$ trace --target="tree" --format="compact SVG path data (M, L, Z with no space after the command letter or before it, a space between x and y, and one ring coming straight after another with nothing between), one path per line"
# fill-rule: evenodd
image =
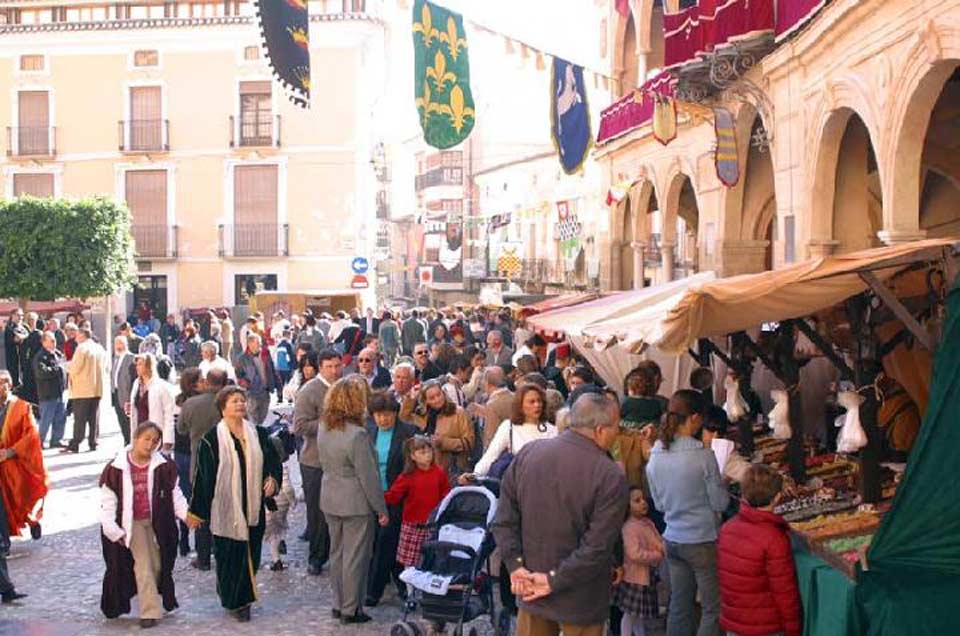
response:
M130 232L130 214L126 207L100 197L81 200L24 197L0 202L0 298L17 298L23 306L27 300L52 300L63 297L83 299L110 295L134 282L133 241Z

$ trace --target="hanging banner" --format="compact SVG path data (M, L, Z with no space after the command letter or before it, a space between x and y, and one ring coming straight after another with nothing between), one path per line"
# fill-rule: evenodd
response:
M726 187L732 187L736 185L739 179L739 168L738 153L735 134L735 123L733 115L729 110L722 108L713 108L717 147L715 154L715 165L718 178Z
M592 145L592 136L588 103L582 67L576 65L554 56L552 70L551 95L551 133L554 145L558 152L561 164L566 174L574 174L580 170Z
M279 81L290 100L295 104L303 108L309 108L310 88L309 19L307 4L307 0L257 0L255 6L261 33L262 43L275 78Z
M652 130L654 138L663 145L667 145L677 137L677 112L675 100L669 96L653 93L649 96L654 100L654 107L652 121Z
M426 144L442 150L456 146L469 136L475 123L474 102L470 86L467 42L461 15L423 0L415 0L413 10L413 39L415 58L415 100Z

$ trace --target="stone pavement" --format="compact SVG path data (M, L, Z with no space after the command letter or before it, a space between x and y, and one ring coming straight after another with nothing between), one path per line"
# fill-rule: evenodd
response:
M8 567L16 587L30 596L13 606L0 606L0 636L109 636L139 633L135 600L132 615L113 620L106 619L98 609L104 570L98 521L99 497L98 478L103 468L121 447L121 438L111 413L102 419L103 431L97 452L65 455L55 450L44 451L51 489L45 504L42 540L15 539ZM390 626L402 616L402 607L390 586L380 606L366 609L375 620L363 626L343 626L330 617L331 590L326 570L317 578L306 573L306 543L296 538L305 526L305 506L301 500L290 514L289 554L284 559L289 569L273 573L263 566L256 579L261 601L254 606L250 624L239 624L221 609L215 590L214 572L199 572L189 566L190 557L178 559L174 573L180 608L165 617L157 627L147 633L157 636L188 633L192 636L213 636L227 633L239 636L335 635L340 636L380 636L389 633ZM481 636L494 633L486 618L475 622ZM292 481L301 498L299 472L295 461L291 463ZM647 629L650 636L663 632Z
M104 569L97 515L99 503L97 480L102 469L120 448L121 439L114 423L107 422L97 452L66 456L54 450L44 451L51 484L43 521L44 537L39 541L15 540L8 568L18 589L30 596L13 606L0 606L0 636L101 636L140 632L135 614L114 620L106 620L98 608ZM272 572L263 567L256 578L261 601L254 606L251 623L239 624L221 609L216 595L214 572L200 572L188 566L191 557L178 559L174 574L180 608L163 619L158 627L146 633L157 635L189 633L198 636L228 633L239 635L315 635L371 636L389 633L389 626L402 615L401 606L390 588L381 606L367 610L376 620L363 626L342 626L329 615L331 591L326 571L317 578L306 574L306 544L296 538L305 525L305 509L302 500L291 513L286 572ZM299 484L299 474L292 481Z

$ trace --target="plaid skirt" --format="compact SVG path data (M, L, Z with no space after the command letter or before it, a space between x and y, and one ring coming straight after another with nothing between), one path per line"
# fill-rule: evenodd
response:
M397 562L405 566L411 566L415 567L419 565L421 556L421 546L429 536L429 530L426 525L403 522L401 526L401 530L396 558Z
M659 605L657 591L655 584L644 586L621 581L615 593L614 602L622 612L653 619L659 615Z

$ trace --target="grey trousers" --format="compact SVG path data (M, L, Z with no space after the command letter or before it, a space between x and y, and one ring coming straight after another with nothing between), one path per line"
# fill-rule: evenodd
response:
M309 551L308 564L321 568L329 560L330 550L330 534L327 522L323 513L320 508L323 472L321 468L300 464L307 517L307 535L309 543Z
M341 517L325 514L329 528L331 543L330 571L333 594L333 609L339 610L344 617L352 616L362 611L367 583L367 576L370 562L375 531L375 517L371 514L360 516Z
M667 636L689 636L694 633L698 636L721 636L720 620L720 592L716 566L717 555L716 542L696 544L680 544L666 541L666 548L671 590L667 624ZM701 612L699 627L695 626L695 602L698 591L700 596Z

